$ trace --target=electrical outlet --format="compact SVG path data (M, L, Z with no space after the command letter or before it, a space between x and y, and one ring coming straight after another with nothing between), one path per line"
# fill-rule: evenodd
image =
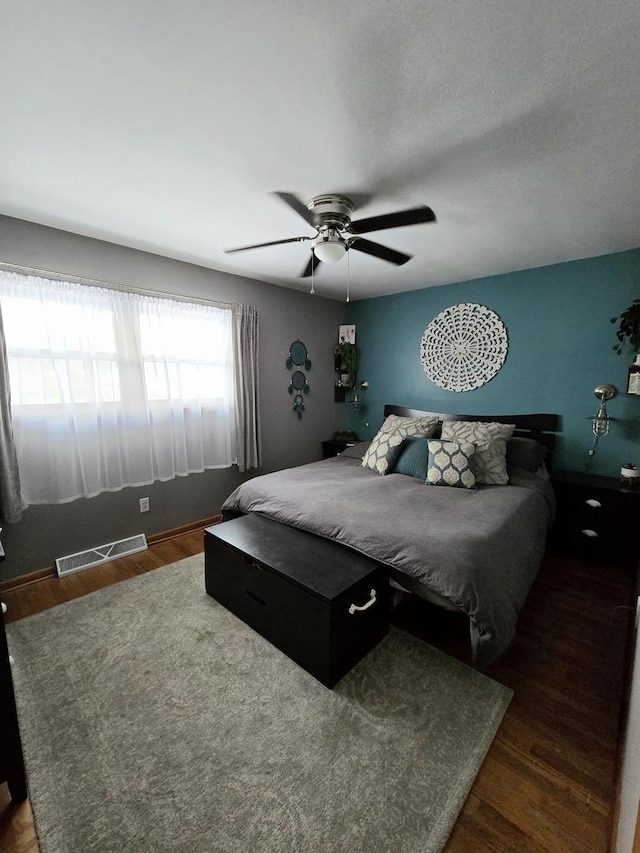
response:
M150 505L148 496L140 499L139 503L140 507L140 511L141 513L148 512L150 509Z

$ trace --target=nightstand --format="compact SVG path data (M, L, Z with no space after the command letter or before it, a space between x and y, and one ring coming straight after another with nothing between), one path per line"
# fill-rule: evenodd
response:
M357 438L348 440L344 439L331 439L322 442L323 455L323 459L334 457L338 455L348 447L357 443L358 439Z
M619 567L636 573L640 559L640 538L637 531L640 520L640 490L623 486L617 478L566 471L555 471L551 477L557 500L557 517L551 539L552 544L559 549L587 559Z

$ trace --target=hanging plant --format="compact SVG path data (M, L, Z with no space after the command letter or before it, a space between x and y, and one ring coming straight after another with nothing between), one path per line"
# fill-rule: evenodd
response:
M340 360L340 372L348 374L349 380L349 385L352 387L356 384L359 362L359 349L355 344L347 342L341 342L336 346L335 353Z
M611 323L619 323L618 329L616 335L618 339L618 343L613 346L613 350L619 354L621 354L627 341L634 352L638 353L640 350L640 299L635 299L631 305L627 308L618 316L611 318Z

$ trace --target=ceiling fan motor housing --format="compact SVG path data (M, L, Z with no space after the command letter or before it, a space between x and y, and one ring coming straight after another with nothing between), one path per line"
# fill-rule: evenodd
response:
M315 226L319 229L325 227L331 227L341 230L346 229L350 223L350 219L354 209L353 202L348 197L335 194L324 194L313 198L308 202L307 207L313 216Z

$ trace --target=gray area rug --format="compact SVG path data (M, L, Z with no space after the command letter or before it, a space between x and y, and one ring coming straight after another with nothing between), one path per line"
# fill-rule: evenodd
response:
M255 851L386 851L437 851L443 848L511 698L510 690L397 629L330 691L204 593L204 560L200 554L7 626L30 791L42 853L135 852L225 853Z

